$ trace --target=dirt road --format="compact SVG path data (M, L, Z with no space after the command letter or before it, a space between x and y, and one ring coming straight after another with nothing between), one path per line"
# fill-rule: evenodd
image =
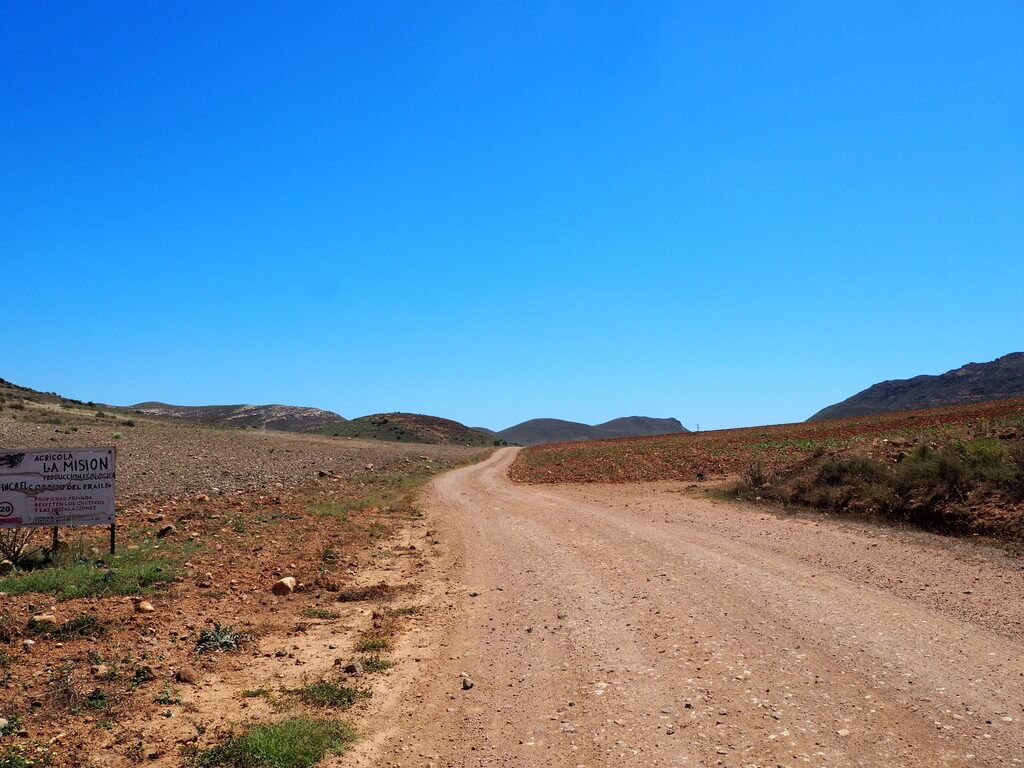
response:
M397 723L348 757L353 763L401 766L1010 766L1024 763L1024 573L1019 559L966 543L906 532L772 514L754 506L712 501L685 491L683 485L544 487L511 484L505 477L514 449L437 479L427 500L428 523L447 554L434 559L437 619L403 650L411 674L389 720ZM463 672L474 684L463 690Z

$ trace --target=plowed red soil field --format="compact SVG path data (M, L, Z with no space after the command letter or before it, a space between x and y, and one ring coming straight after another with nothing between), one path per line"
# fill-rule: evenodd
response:
M857 448L876 458L894 457L902 450L919 444L945 445L954 440L990 436L1013 440L1024 435L1024 397L1008 400L843 419L650 437L540 445L520 451L509 473L514 481L533 483L596 482L633 482L724 477L738 473L756 462L767 470L803 459L823 450L838 453Z

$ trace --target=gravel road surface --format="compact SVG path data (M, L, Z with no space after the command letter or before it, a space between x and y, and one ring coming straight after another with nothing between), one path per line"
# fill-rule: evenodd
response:
M506 448L482 463L438 477L426 497L427 521L447 552L435 564L440 616L413 651L422 665L406 691L396 723L371 754L357 750L351 758L361 764L415 766L1010 766L1024 763L1024 575L1019 558L980 546L917 533L772 513L760 507L708 500L678 484L602 486L533 486L510 483L505 474L516 450Z

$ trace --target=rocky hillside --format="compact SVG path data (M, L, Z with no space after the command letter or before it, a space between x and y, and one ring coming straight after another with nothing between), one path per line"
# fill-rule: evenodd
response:
M315 430L319 433L337 437L345 437L418 443L480 446L493 444L495 435L479 431L456 421L439 417L421 414L395 412L369 415L346 421L323 425Z
M235 405L179 406L156 402L147 402L130 406L130 410L143 415L206 423L225 427L256 428L295 432L314 431L326 425L345 421L341 416L333 412L315 408L280 405Z
M530 420L498 432L497 437L513 444L528 445L557 442L593 440L678 433L688 431L676 418L657 418L632 416L618 418L604 423L593 425L556 419L544 418Z
M921 375L908 379L884 381L876 384L839 403L826 407L810 417L809 421L837 418L843 418L895 411L912 410L949 405L954 405L1024 396L1024 352L1010 353L988 363L971 363L939 375Z

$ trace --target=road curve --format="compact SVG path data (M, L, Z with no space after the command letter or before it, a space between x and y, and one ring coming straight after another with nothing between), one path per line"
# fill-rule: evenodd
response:
M887 766L1010 766L1024 764L1024 572L1013 556L921 534L766 513L761 507L710 501L671 483L654 486L527 486L511 483L505 474L515 452L510 449L436 479L425 499L428 524L450 554L442 566L452 600L436 634L433 661L412 687L400 722L374 763L393 766ZM463 690L463 674L474 684Z

